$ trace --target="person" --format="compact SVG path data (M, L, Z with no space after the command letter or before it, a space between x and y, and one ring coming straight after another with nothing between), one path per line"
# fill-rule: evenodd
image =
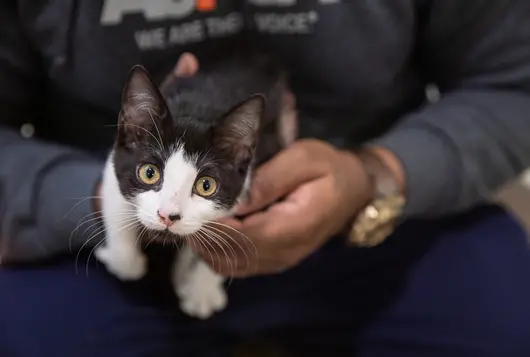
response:
M501 208L491 203L491 192L530 165L530 120L530 2L521 0L413 1L333 0L173 1L82 0L33 2L5 0L0 3L0 201L0 355L8 357L67 356L224 356L246 343L277 347L296 355L385 357L412 356L528 356L530 352L530 255L523 229ZM251 238L257 249L256 270L218 265L218 271L236 276L228 288L230 302L227 309L202 322L181 314L166 281L167 251L156 246L149 277L138 282L122 283L108 274L89 254L98 240L87 241L100 227L74 228L93 213L105 155L111 149L122 84L131 65L142 62L160 84L183 51L195 53L219 43L237 41L240 34L254 32L257 43L271 47L287 65L298 111L300 139L257 170L249 204L238 209L247 218L225 222ZM430 83L439 87L440 101L427 104L424 89ZM361 227L388 212L391 218L377 222L375 231Z

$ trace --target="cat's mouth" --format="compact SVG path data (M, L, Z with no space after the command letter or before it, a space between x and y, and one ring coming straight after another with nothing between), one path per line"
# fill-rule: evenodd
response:
M158 230L146 229L142 231L139 238L142 243L147 245L155 243L158 244L173 244L182 242L186 238L176 234L172 232L168 229L162 230Z

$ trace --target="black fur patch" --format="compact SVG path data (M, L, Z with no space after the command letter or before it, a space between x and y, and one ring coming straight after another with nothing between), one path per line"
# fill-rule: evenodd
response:
M218 183L218 190L211 198L220 208L231 209L241 194L249 168L269 158L281 149L277 121L280 115L284 85L282 73L273 62L260 57L258 61L238 56L216 64L201 61L201 70L195 77L176 79L166 87L163 95L153 83L147 71L141 66L134 66L129 75L123 92L122 103L114 152L115 171L121 192L126 198L131 199L140 193L149 190L160 190L163 182L164 164L179 144L190 158L197 158L198 176L212 176ZM149 163L158 167L163 176L155 186L146 186L137 177L138 166Z

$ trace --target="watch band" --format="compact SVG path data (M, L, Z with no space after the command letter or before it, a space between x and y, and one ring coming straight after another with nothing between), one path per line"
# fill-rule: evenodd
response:
M405 195L400 191L399 186L392 172L381 158L369 148L356 151L357 156L362 163L373 188L374 194L374 198L355 218L349 232L348 242L352 245L360 247L371 247L382 243L392 232L405 204Z
M357 158L361 161L372 184L374 191L374 199L396 194L399 193L399 187L393 174L388 167L379 156L372 150L366 147L365 149L361 149L356 152Z

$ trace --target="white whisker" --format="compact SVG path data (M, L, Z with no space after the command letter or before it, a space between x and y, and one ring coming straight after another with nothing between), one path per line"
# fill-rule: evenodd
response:
M233 238L230 235L223 231L215 227L214 227L206 225L202 229L208 230L213 234L214 234L226 244L230 248L236 258L237 254L234 248L233 248L229 242L229 240L235 243L242 252L244 253L248 264L248 256L247 256L245 251L241 245ZM228 238L228 240L224 238L221 234ZM218 233L211 232L212 229Z
M215 269L215 264L213 256L214 255L210 252L212 251L217 253L216 256L217 256L217 260L220 267L221 266L221 262L219 254L216 251L211 243L200 234L200 230L194 233L197 233L196 237L198 241L206 250L210 256L213 264L214 264L213 268ZM207 243L210 248L211 248L211 251L206 245Z
M249 248L249 243L252 248L256 257L258 256L258 252L257 248L250 238L238 230L228 225L215 221L206 221L205 224L210 225L215 225L229 229L240 236L240 237L244 238L245 245ZM212 227L210 226L210 228L214 228Z
M135 127L144 131L147 133L156 141L160 148L160 150L163 150L163 146L161 142L159 142L159 141L151 132L144 128L138 125L132 123L128 123L123 125L131 126Z
M87 200L94 199L100 199L103 197L99 196L88 196L90 197L76 198L80 200L60 219L63 220L78 206L82 203Z
M160 146L160 150L163 151L163 140L157 124L153 117L153 116L150 109L148 108L147 110L152 121L154 125L158 135L159 140L158 142Z
M92 234L92 235L82 246L78 252L76 256L75 263L76 274L78 274L78 260L82 250L90 241L106 231L107 231L107 227L102 227L102 228ZM126 229L131 229L135 227L135 226L139 224L139 222L135 219L133 220L131 219L124 222L128 224L126 224L118 230L118 232L122 231ZM87 259L87 271L88 269L88 264L92 254L94 250L94 248L93 247ZM100 243L105 241L108 238L103 238L102 241L95 245L96 247L100 245Z
M105 239L103 239L103 240L97 243L91 250L87 258L87 260L85 270L85 275L87 279L89 276L89 265L90 259L94 251L100 247L105 241ZM76 265L76 269L77 271L77 267Z
M201 230L204 232L208 232L206 233L212 236L209 237L216 239L214 240L221 241L217 244L223 243L230 251L233 255L232 254L236 267L237 265L237 254L233 247L229 244L229 242L220 235L217 233L212 231L211 228L213 227L208 227L204 226ZM229 256L226 253L223 248L221 248L227 257Z
M232 276L235 270L235 266L232 264L237 264L237 259L235 263L232 263L232 262L226 251L223 246L215 236L215 233L201 229L200 232L203 233L214 243L221 249L228 265L230 270L230 273Z

